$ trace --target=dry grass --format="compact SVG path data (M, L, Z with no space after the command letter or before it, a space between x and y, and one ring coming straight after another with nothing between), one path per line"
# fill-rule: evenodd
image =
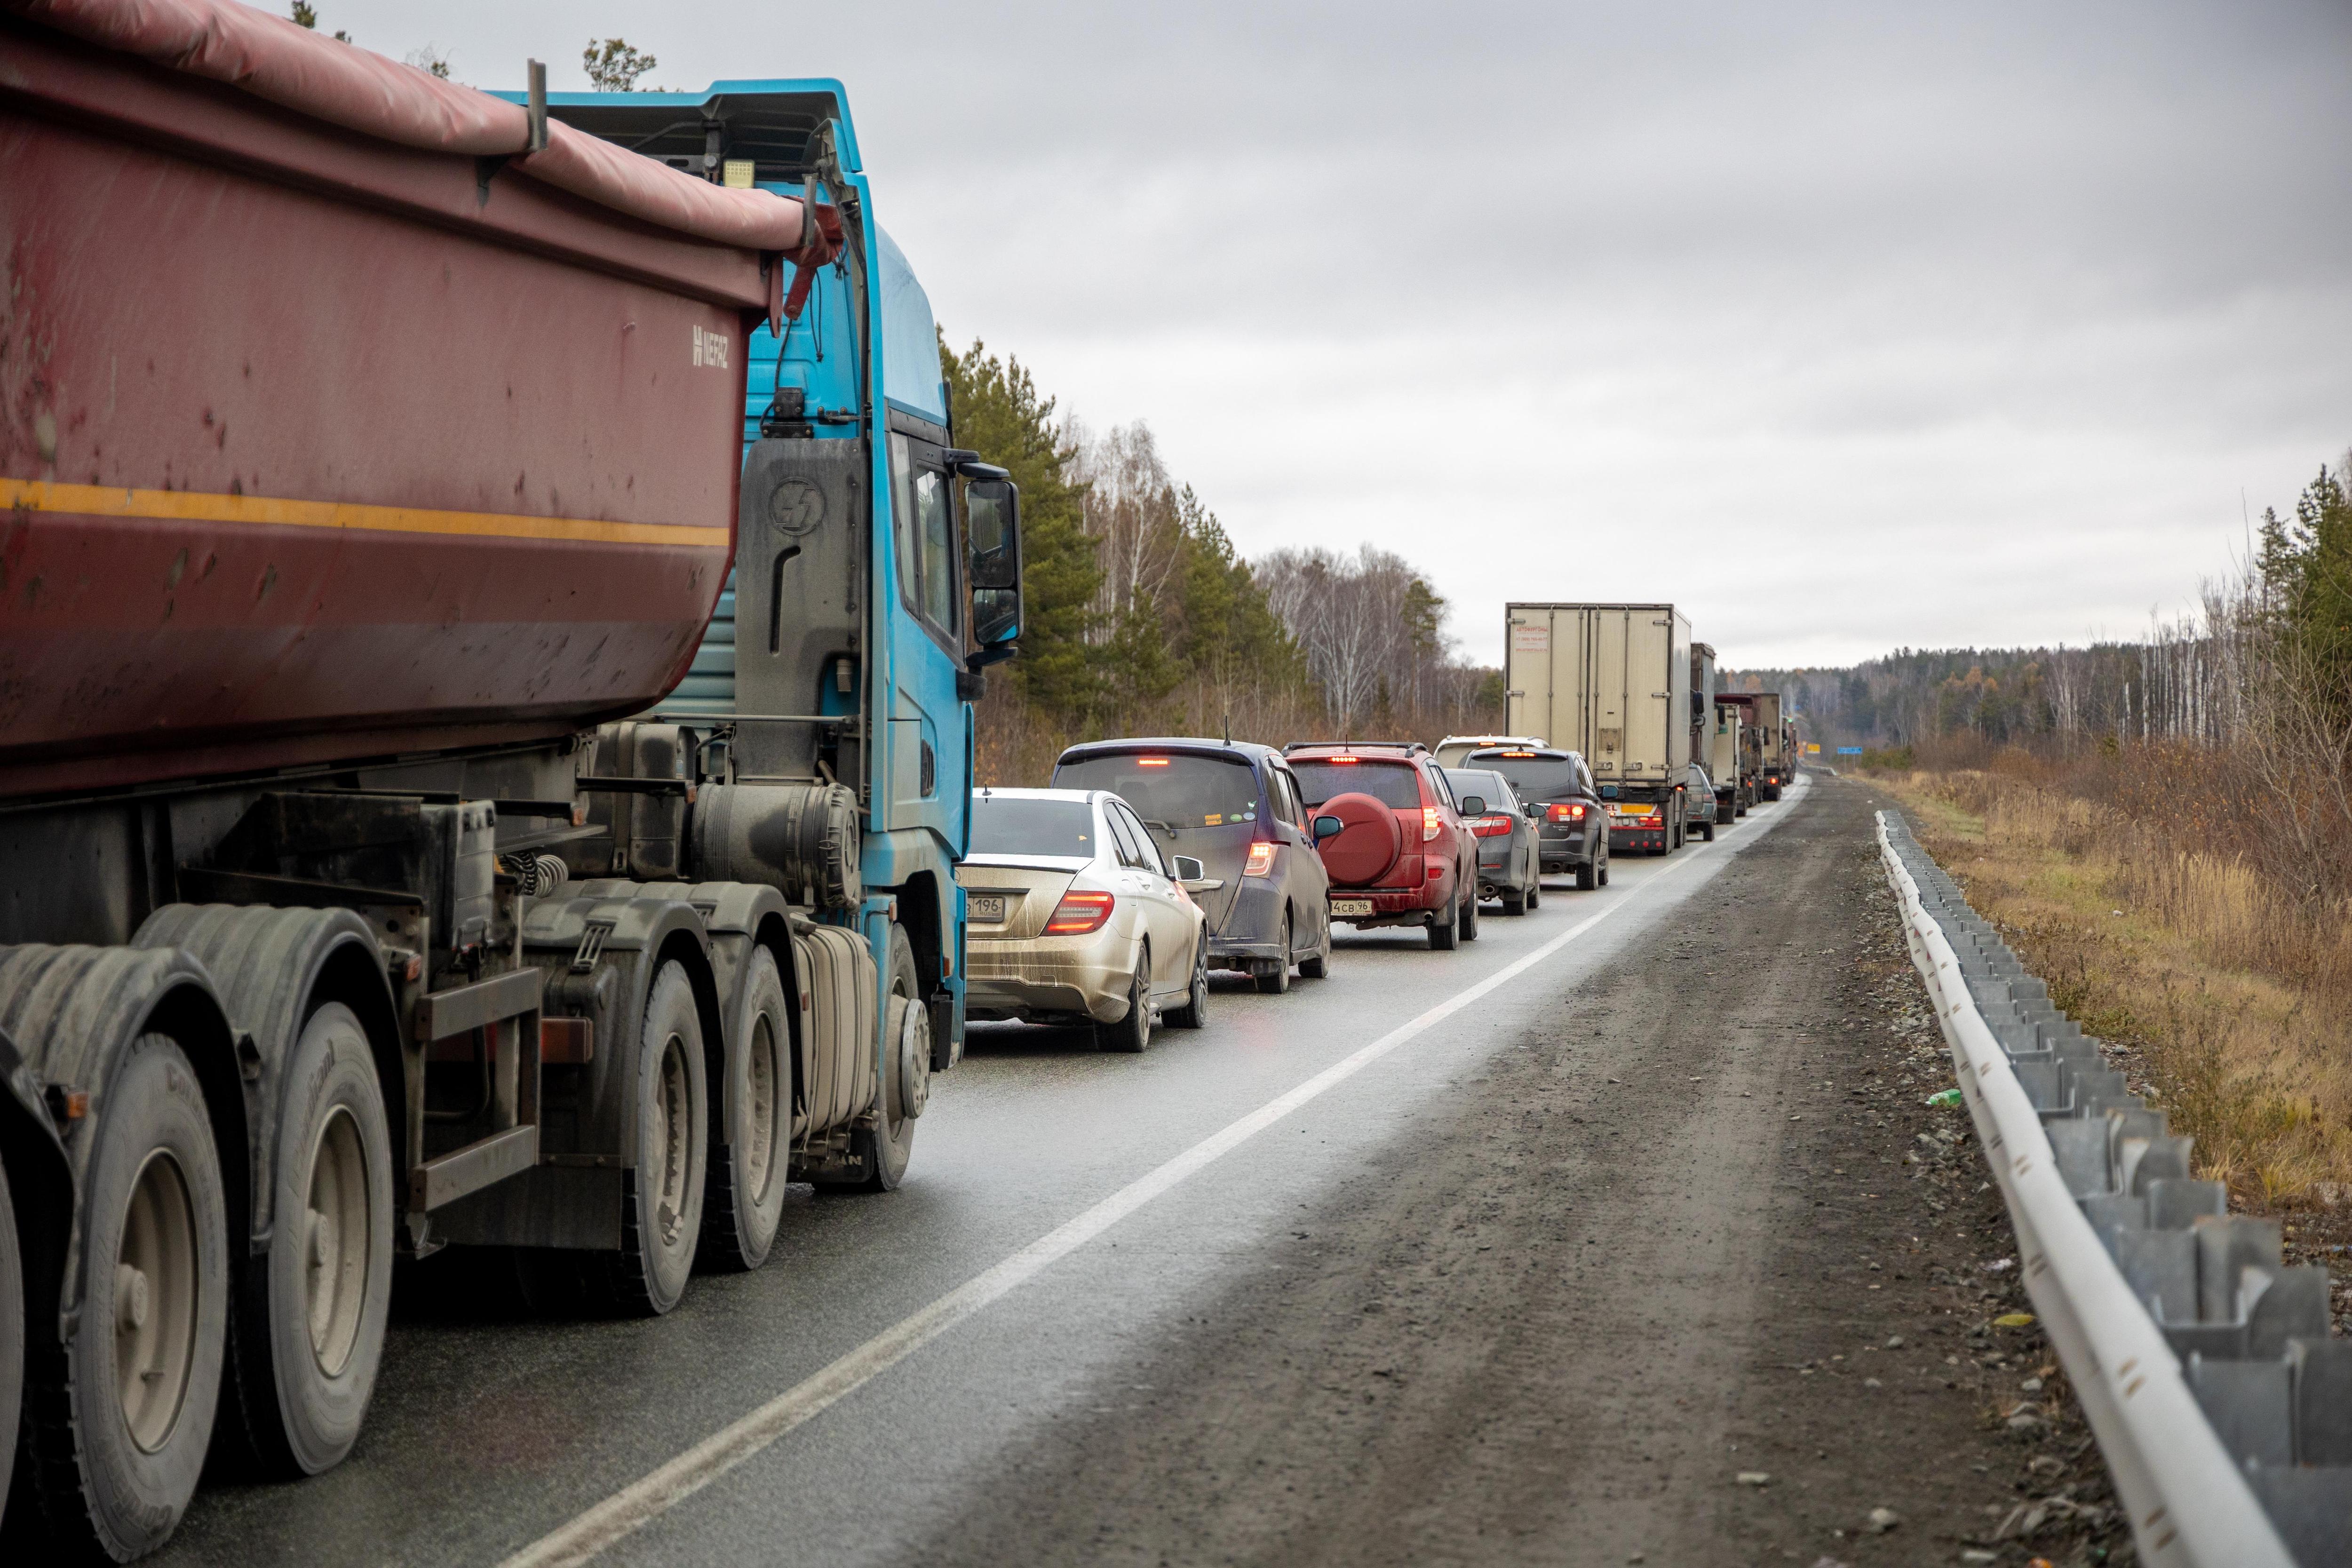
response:
M1874 776L1912 808L1925 843L2088 1032L2130 1049L2154 1101L2168 1110L2175 1130L2196 1138L2199 1173L2228 1182L2240 1204L2259 1208L2297 1207L2352 1179L2352 903L2339 895L2299 898L2237 856L2185 847L2170 823L2148 820L2113 797L2098 802L2005 773L1971 769Z

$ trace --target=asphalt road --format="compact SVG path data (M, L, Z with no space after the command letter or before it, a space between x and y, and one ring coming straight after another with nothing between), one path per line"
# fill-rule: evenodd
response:
M1162 1031L1140 1058L1100 1055L1077 1033L983 1026L961 1068L936 1085L907 1184L896 1194L795 1199L775 1259L754 1276L698 1278L680 1310L659 1322L533 1321L490 1277L444 1255L405 1279L373 1414L350 1462L300 1485L206 1488L162 1563L485 1563L575 1560L594 1545L603 1563L1230 1561L1710 1561L1729 1525L1718 1507L1746 1365L1756 1360L1758 1292L1773 1259L1772 1196L1810 1044L1791 1018L1807 984L1790 956L1812 940L1806 889L1868 832L1859 790L1825 783L1666 859L1621 858L1609 889L1549 889L1541 910L1516 920L1488 910L1478 942L1438 954L1415 932L1341 936L1331 978L1265 997L1221 977L1205 1032ZM561 1533L601 1504L598 1534Z

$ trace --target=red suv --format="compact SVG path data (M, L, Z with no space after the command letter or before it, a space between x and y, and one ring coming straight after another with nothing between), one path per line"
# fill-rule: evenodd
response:
M1312 815L1314 836L1330 882L1329 919L1360 928L1403 925L1426 926L1433 949L1448 950L1476 936L1476 844L1431 752L1422 743L1298 742L1285 747L1285 756Z

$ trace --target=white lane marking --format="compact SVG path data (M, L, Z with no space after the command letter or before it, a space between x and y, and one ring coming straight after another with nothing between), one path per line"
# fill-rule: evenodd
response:
M1446 1018L1517 977L1633 901L1643 891L1706 857L1695 855L1654 871L1613 901L1491 975L1429 1009L1190 1148L900 1321L551 1533L504 1560L499 1568L565 1568L584 1563L820 1414L871 1380L1243 1143ZM1784 814L1776 812L1759 826L1768 832ZM1741 840L1739 847L1760 840L1760 832Z

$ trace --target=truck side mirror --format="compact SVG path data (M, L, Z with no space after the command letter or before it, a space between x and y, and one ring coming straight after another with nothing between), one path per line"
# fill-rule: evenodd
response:
M1023 619L1022 570L1017 487L1007 479L980 479L967 484L966 497L974 640L984 647L1012 641L1019 636Z
M1311 825L1315 841L1318 846L1323 841L1339 836L1344 829L1344 820L1334 815L1321 815L1314 817Z

